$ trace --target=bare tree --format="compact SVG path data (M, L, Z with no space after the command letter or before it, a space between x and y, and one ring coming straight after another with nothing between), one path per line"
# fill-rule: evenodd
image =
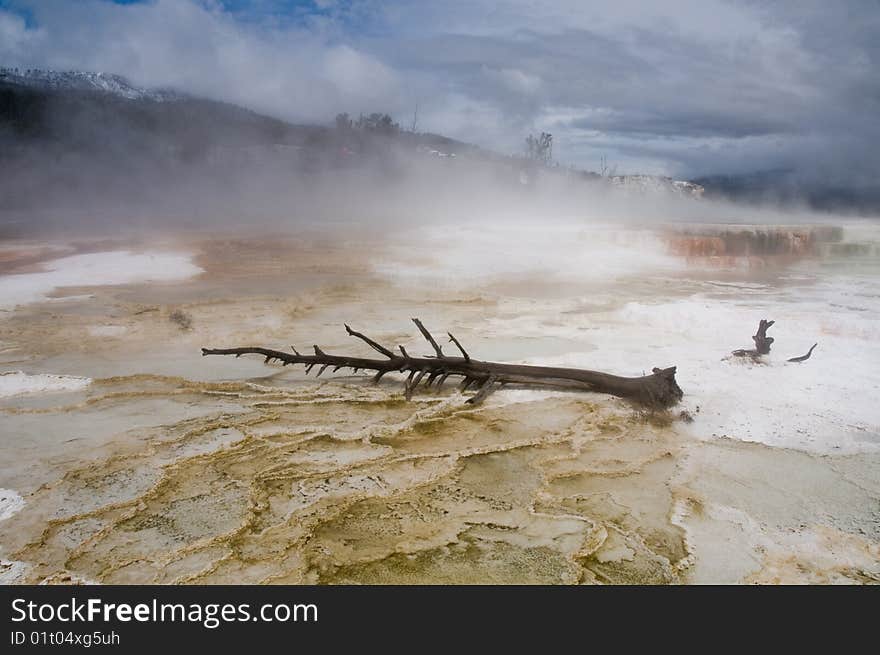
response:
M552 150L553 138L551 133L541 132L538 138L531 134L526 137L526 153L528 158L532 160L546 165L552 161Z
M361 114L358 120L355 124L357 128L367 132L371 132L383 134L394 134L400 131L399 123L395 123L389 114L376 113L372 113L367 116Z
M415 134L417 129L418 123L419 104L417 101L415 108L412 121L410 132Z

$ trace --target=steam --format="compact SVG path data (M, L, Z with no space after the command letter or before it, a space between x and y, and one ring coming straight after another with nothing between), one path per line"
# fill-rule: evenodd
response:
M22 130L0 130L0 220L4 234L43 230L191 228L341 222L394 226L450 221L515 220L766 222L823 220L800 205L804 190L828 183L876 190L876 82L872 76L871 21L826 21L823 8L759 11L752 7L688 5L663 18L621 2L597 11L541 10L517 2L487 13L481 3L450 3L436 8L381 10L369 4L273 19L235 14L216 1L169 0L121 5L103 1L14 0L0 10L0 63L7 66L106 71L123 74L138 85L176 89L191 95L230 102L265 115L302 124L329 126L337 112L387 111L408 128L412 116L418 130L433 131L508 153L520 152L525 134L551 131L561 160L594 170L602 152L619 171L690 175L801 166L788 180L792 193L757 195L758 206L613 192L605 183L561 170L541 171L520 185L520 163L457 145L436 148L457 158L428 156L411 136L373 144L369 151L343 161L339 151L350 145L330 128L316 127L275 138L289 128L241 113L236 128L216 119L219 109L195 100L156 110L178 127L165 135L149 128L154 117L111 105L39 107L50 132L22 139ZM826 57L839 76L824 75L811 36L829 26L854 33L837 41ZM737 39L753 38L752 48L732 47L717 28L719 15ZM661 39L653 23L669 19L682 29Z
M104 125L98 139L117 143L99 150L41 141L20 141L16 135L0 135L5 172L0 181L0 222L6 237L44 232L92 234L114 230L115 234L173 230L273 229L294 231L305 225L321 225L332 229L403 230L421 226L523 224L539 225L550 222L575 222L583 225L612 223L651 226L676 222L725 223L796 223L825 221L831 217L792 205L787 208L750 206L614 187L606 180L559 168L536 168L519 158L500 158L456 144L441 156L411 142L415 137L407 134L371 139L364 151L348 153L345 137L328 127L311 136L319 145L247 143L247 134L237 135L227 130L211 132L191 150L179 144L172 148L163 138ZM65 126L88 141L101 117L85 114Z

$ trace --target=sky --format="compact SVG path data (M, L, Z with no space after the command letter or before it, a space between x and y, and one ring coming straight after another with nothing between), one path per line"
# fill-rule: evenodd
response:
M804 179L871 188L880 181L880 1L781 1L667 0L663 2L564 0L447 0L441 1L359 0L0 0L0 65L113 72L145 86L164 86L239 104L292 121L331 123L336 113L387 112L408 128L418 107L417 130L439 133L510 154L522 151L526 134L547 131L554 135L554 155L561 164L598 171L603 157L616 172L662 174L683 178L792 168Z

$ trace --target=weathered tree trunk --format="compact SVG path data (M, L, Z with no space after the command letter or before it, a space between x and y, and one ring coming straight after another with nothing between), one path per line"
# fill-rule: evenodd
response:
M582 369L522 365L488 362L472 359L453 335L449 334L450 340L461 352L462 357L451 357L444 354L439 344L418 319L412 319L435 352L435 356L411 357L401 345L398 354L345 325L348 334L361 339L385 358L375 359L326 354L315 344L313 355L302 355L293 348L293 354L259 347L245 347L221 349L202 348L202 355L227 355L260 354L268 362L274 359L286 365L304 364L307 372L318 365L318 377L330 366L334 372L341 368L362 369L376 371L372 381L377 382L388 372L409 373L406 381L405 394L408 400L417 386L424 380L425 389L436 383L437 388L450 376L461 376L461 391L474 387L478 392L467 401L476 405L500 386L511 385L604 393L632 400L651 407L668 407L678 402L683 394L675 379L676 367L652 368L652 374L639 377L623 377Z
M745 356L758 357L764 355L769 354L774 338L766 335L767 330L776 322L772 320L761 319L756 334L751 337L755 343L755 349L748 350L740 349L733 351L734 356Z

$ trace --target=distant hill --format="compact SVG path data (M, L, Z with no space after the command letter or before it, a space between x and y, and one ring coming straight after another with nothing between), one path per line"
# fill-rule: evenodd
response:
M140 88L118 75L96 72L0 68L0 128L19 137L50 140L80 147L109 148L117 140L126 147L136 144L146 147L158 144L164 149L171 148L191 153L217 147L223 148L271 145L329 148L355 143L360 147L371 137L392 135L404 142L446 154L481 153L495 155L473 145L433 133L414 133L402 131L397 127L380 135L367 121L368 129L359 131L349 129L343 133L329 126L294 124L227 103L195 97L172 90Z
M146 224L158 216L222 216L231 221L250 215L268 216L321 210L327 204L315 194L332 193L336 203L346 199L342 189L355 198L409 169L401 153L447 172L455 156L491 159L490 152L437 134L418 134L402 131L384 115L375 114L344 126L294 124L234 105L165 90L143 89L118 76L100 73L6 69L0 69L0 218L0 234L18 230L9 226L125 223L127 217L140 216ZM374 179L351 184L352 175Z
M253 145L274 143L304 145L325 135L327 128L291 124L230 104L196 98L168 91L150 91L134 87L121 77L97 73L33 71L30 75L10 74L8 68L0 72L0 127L8 143L15 137L19 146L36 142L96 152L107 152L124 149L130 157L172 153L193 157L214 146Z
M692 180L703 187L707 198L719 198L737 202L757 204L776 204L780 205L803 204L815 210L873 215L880 213L880 187L861 188L837 185L815 180L805 180L794 169L773 169L734 175L716 175L697 178Z

